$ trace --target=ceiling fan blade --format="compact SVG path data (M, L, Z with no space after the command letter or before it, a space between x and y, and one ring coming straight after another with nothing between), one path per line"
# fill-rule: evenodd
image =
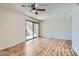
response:
M23 7L27 7L25 5L21 5Z
M36 15L38 15L38 12L35 12Z
M35 9L38 11L45 11L45 9Z

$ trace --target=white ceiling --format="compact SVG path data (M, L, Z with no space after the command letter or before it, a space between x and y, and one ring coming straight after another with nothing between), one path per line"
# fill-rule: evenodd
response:
M54 18L67 17L70 13L74 7L76 5L73 3L42 3L38 4L38 8L43 8L47 10L43 12L40 12L39 10L38 15L36 15L32 12L30 7L26 7L26 8L21 7L22 4L29 5L31 5L31 3L17 3L15 4L0 4L0 6L4 6L8 8L10 8L17 11L21 12L32 17L36 18L40 20L50 19Z

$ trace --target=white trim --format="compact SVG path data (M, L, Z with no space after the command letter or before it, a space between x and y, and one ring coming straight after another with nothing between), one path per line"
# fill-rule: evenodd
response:
M52 36L52 37L40 36L41 37L52 38L60 39L67 40L72 40L72 37L68 37L62 36Z
M15 46L25 41L20 41L22 42L18 42L14 44L9 45L5 47L1 48L0 49L1 50L11 47Z
M67 40L71 40L73 39L62 37L57 37L53 36L52 38L51 37L39 36L41 37L51 39L55 39Z
M77 54L78 57L79 55L79 54L72 46L73 51Z

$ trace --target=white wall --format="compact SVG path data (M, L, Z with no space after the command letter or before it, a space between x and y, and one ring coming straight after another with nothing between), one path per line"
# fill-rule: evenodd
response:
M40 23L40 36L51 38L55 38L68 39L70 40L72 35L71 36L72 32L72 20L71 19L61 18L57 18L59 19L46 20L45 20L41 22Z
M24 18L28 19L29 21L29 19L32 20L32 18L26 16L16 11L12 10L9 9L4 7L0 6L0 49L1 49L12 46L14 45L22 42L25 41L25 19Z
M76 6L72 12L72 46L79 55L79 5L77 8Z

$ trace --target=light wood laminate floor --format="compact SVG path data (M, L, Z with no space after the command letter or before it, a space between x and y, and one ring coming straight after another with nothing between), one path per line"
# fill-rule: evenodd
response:
M71 41L69 40L55 39L39 38L35 38L35 39L24 42L21 43L15 46L1 50L0 51L0 55L3 56L76 56L76 54L73 50L71 46Z

